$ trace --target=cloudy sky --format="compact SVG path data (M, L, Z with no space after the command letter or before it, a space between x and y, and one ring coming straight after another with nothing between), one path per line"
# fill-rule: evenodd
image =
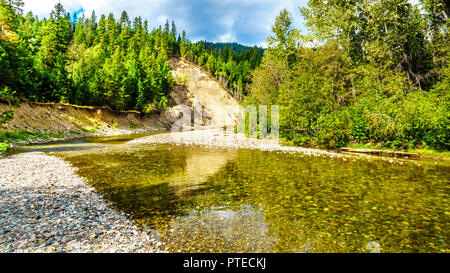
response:
M217 42L238 42L248 45L257 45L264 46L265 39L270 33L270 28L280 10L286 8L293 14L296 27L304 29L303 22L298 10L299 6L306 6L307 0L60 0L66 9L72 13L83 8L88 17L94 9L98 15L113 12L117 19L123 10L127 11L130 17L141 16L149 21L151 26L155 27L165 23L166 19L174 20L179 30L185 29L188 37L195 41L202 39ZM25 0L25 12L32 11L40 17L48 17L50 11L58 0Z

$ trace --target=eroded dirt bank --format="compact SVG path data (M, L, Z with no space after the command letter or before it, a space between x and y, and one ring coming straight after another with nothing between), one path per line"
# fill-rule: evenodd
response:
M170 129L176 121L184 120L181 129L194 125L194 118L201 115L201 121L194 126L199 126L211 128L233 127L236 123L237 117L241 110L239 103L221 84L211 77L202 69L191 63L179 58L173 58L171 62L172 72L177 82L170 94L169 107L160 113L156 112L150 115L144 115L135 111L115 111L107 107L76 106L67 104L22 102L20 107L14 107L14 118L1 128L0 131L13 131L26 130L32 132L49 132L63 134L65 139L88 135L116 135ZM8 105L0 102L0 112L11 110ZM189 113L186 113L186 106Z
M184 115L182 105L188 107L192 118L187 119L193 124L195 115L202 117L196 125L204 127L215 128L232 127L236 124L238 115L241 110L239 102L216 80L208 75L209 74L197 66L181 58L171 58L172 73L177 83L170 95L170 108L163 112L161 116L161 120L168 128ZM185 128L190 126L181 126Z
M126 130L134 130L138 129L145 130L149 130L162 127L158 120L158 115L145 116L137 112L131 112L115 111L106 107L96 107L80 106L52 103L40 103L22 102L19 107L14 108L14 118L1 130L26 130L36 132L49 131L53 132L82 133L88 131L106 131L111 129ZM4 104L0 104L0 112L6 111L10 109L8 105Z

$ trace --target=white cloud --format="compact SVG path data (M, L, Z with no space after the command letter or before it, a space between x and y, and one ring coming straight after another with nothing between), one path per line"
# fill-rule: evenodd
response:
M24 3L25 3L24 8L26 12L31 11L35 14L41 17L45 16L46 17L47 17L49 13L58 1L56 0L25 0ZM69 8L74 7L79 5L79 1L77 0L61 0L63 1L59 1L67 8Z
M231 42L236 41L236 36L231 33L226 33L224 34L219 36L218 39L219 42Z
M82 7L85 11L85 16L89 17L93 9L98 15L113 12L117 19L123 10L127 11L130 17L141 16L149 21L150 27L156 27L162 24L167 20L175 20L178 30L186 29L187 36L194 40L202 38L213 41L226 41L231 42L235 41L247 44L264 44L265 39L270 33L270 28L281 9L286 8L294 15L296 27L302 27L302 23L298 9L299 5L306 5L306 0L229 0L225 1L221 0L60 0L66 10L73 12ZM48 16L50 12L58 0L25 0L25 11L32 11L40 17Z

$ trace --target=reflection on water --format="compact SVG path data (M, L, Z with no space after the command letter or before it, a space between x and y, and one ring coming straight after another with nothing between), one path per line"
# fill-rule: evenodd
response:
M168 250L186 252L364 252L369 242L379 243L383 252L448 252L449 213L448 208L449 175L450 167L442 165L409 163L402 166L375 159L349 161L319 157L247 150L233 150L165 145L123 145L108 149L57 153L79 168L79 174L89 179L90 183L119 209L132 215L137 223L145 224L158 231Z
M180 172L174 174L170 177L169 182L170 186L173 188L175 193L180 196L187 192L201 189L209 176L213 175L221 169L228 162L236 158L237 154L237 150L231 150L224 152L196 151L189 151L186 153L185 168Z
M24 145L9 149L8 150L8 155L12 155L20 153L31 152L46 152L44 153L55 152L77 151L84 150L99 149L106 148L111 145L122 144L134 139L151 135L165 133L161 131L157 132L135 133L134 134L111 136L90 137L68 140L56 141L49 143L28 145Z

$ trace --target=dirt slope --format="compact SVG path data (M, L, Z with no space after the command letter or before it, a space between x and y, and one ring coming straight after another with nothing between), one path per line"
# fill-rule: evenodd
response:
M185 105L189 107L191 111L192 121L194 110L198 113L202 112L203 120L201 126L213 128L232 127L236 124L237 116L240 110L239 103L221 84L211 77L203 70L195 65L180 58L171 58L172 71L177 83L171 94L172 99L171 104L172 108L167 110L162 115L162 121L166 124L171 124L182 116L180 106L178 105Z
M145 117L136 112L118 112L105 107L88 107L49 103L36 103L22 102L20 107L14 109L14 119L0 130L27 130L35 132L49 131L56 132L80 132L84 129L90 130L91 129L102 130L110 128L123 129L137 128L146 129L150 129L158 127L159 122L157 117ZM5 104L0 104L0 112L9 110L9 106Z

